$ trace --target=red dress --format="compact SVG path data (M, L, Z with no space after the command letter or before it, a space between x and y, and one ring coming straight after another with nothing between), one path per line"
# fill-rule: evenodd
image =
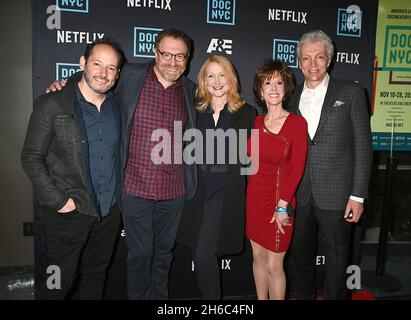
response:
M291 226L284 226L285 234L280 233L275 222L270 224L274 211L279 199L287 201L295 209L295 192L304 172L307 153L307 124L304 118L290 112L278 134L271 133L265 126L263 121L264 115L256 116L253 129L258 129L259 143L258 157L252 154L252 145L253 141L249 139L247 148L254 166L257 160L259 166L256 174L250 176L247 188L246 205L246 234L248 238L265 248L274 252L284 252L289 248L294 222L294 217L290 217Z

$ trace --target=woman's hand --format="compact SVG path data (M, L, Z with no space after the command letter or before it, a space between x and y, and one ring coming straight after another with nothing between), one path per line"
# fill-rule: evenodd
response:
M291 225L287 212L281 212L275 211L271 220L270 223L276 222L279 229L282 234L285 234L284 226L289 226Z

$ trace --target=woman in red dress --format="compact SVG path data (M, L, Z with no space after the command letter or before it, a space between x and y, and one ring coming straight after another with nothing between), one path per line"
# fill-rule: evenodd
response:
M267 109L267 114L257 116L254 122L254 129L258 129L259 145L258 155L252 154L254 140L248 139L248 150L251 155L251 161L258 162L258 170L256 174L250 176L246 196L246 234L252 244L253 258L253 271L258 300L272 299L277 300L284 299L286 283L283 262L285 254L290 244L293 229L294 219L293 214L296 203L295 198L295 192L304 171L307 149L307 124L303 117L286 111L283 106L284 101L290 97L294 88L293 75L288 66L282 62L270 60L264 63L257 71L254 77L254 91L257 98Z

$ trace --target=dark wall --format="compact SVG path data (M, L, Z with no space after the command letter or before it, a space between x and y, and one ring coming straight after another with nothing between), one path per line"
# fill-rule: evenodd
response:
M2 73L0 80L0 148L1 152L0 161L0 201L1 205L0 216L0 267L32 265L34 258L32 237L23 237L23 222L33 220L32 198L31 185L20 166L20 154L28 121L32 107L32 39L31 0L2 0L0 4L0 37L1 41L0 50L0 69Z

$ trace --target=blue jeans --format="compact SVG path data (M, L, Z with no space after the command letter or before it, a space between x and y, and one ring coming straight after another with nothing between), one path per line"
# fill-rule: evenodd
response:
M123 208L122 213L126 240L128 248L127 269L127 288L129 299L168 299L168 279L173 255L172 251L175 245L175 240L182 212L184 201L183 197L175 199L160 201L153 200L137 197L127 194L123 194L122 199Z

